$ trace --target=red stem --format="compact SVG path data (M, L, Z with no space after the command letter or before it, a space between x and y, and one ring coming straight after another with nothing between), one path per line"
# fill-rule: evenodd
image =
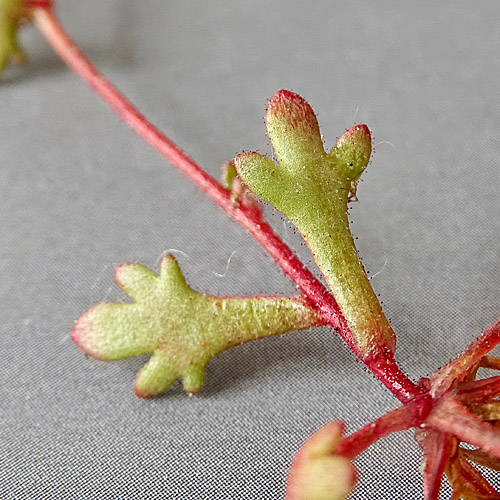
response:
M173 142L164 135L153 125L109 82L104 78L67 35L49 7L33 8L33 21L63 61L96 91L108 104L131 128L184 174L227 213L250 233L274 259L281 268L298 286L306 296L311 305L319 310L326 322L335 328L352 350L399 400L404 403L421 393L420 389L407 378L396 365L392 354L378 353L367 355L359 350L333 296L328 291L301 262L272 229L255 208L249 205L235 206L228 191L222 187Z
M453 442L453 437L448 434L431 432L423 430L419 430L417 440L424 452L424 461L423 480L424 500L438 500L439 498L443 476L449 459L452 454Z
M25 4L27 5L25 6L31 9L36 8L43 8L47 9L52 7L52 0L26 0Z
M432 407L432 402L429 396L426 395L416 398L404 406L385 414L376 420L366 425L354 433L343 439L335 448L331 454L340 455L353 460L370 446L380 439L389 435L394 432L406 430L420 425L428 415Z

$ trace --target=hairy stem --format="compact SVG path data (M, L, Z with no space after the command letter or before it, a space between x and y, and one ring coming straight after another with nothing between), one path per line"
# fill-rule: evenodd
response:
M352 350L400 401L405 402L420 394L421 390L403 374L397 365L391 353L382 352L372 353L368 356L357 348L350 330L334 298L329 292L302 263L262 217L259 211L249 204L236 207L231 198L230 192L222 187L173 142L164 135L141 114L116 88L103 77L70 39L49 7L35 7L32 16L35 24L64 62L97 92L108 104L131 128L184 174L237 222L249 232L274 259L284 272L293 280L306 296L312 306L318 309L326 322L336 329Z

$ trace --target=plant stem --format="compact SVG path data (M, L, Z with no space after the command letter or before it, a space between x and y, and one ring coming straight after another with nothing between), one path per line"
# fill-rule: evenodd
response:
M35 7L31 15L35 24L62 60L98 93L108 104L131 128L184 174L237 222L249 232L274 259L284 272L290 277L306 296L312 307L318 308L326 322L336 329L352 350L399 400L404 403L421 393L420 389L404 375L398 367L391 353L375 352L368 356L360 352L334 298L322 284L302 263L262 217L257 209L249 205L235 206L229 191L222 187L173 142L164 135L153 125L109 82L105 79L70 39L49 7Z
M376 420L366 425L354 433L343 439L335 449L334 454L341 455L353 460L370 446L380 439L387 436L392 433L406 430L421 424L432 408L432 404L431 399L427 394L422 397L418 397L404 406L387 413Z
M25 5L29 8L44 8L46 9L51 8L52 2L52 0L27 0Z

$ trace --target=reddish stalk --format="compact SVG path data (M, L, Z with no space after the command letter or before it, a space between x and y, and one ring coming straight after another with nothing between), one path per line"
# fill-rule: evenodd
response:
M425 395L415 399L404 406L387 413L376 420L366 425L351 435L343 439L334 449L333 454L337 455L341 455L353 460L360 454L377 441L393 433L419 426L429 413L432 407L432 403L429 396Z
M375 352L368 356L360 352L356 346L346 322L334 298L322 284L302 263L273 230L254 207L243 204L238 207L232 202L230 193L209 175L173 142L164 135L153 125L109 82L105 79L70 39L54 15L49 5L44 2L31 2L34 6L32 17L35 24L62 60L99 94L103 99L132 129L183 173L218 205L253 236L303 292L312 306L318 309L327 323L336 329L352 350L367 366L375 375L401 402L405 403L421 393L420 389L403 374L397 365L391 353Z
M43 8L48 9L46 8L51 8L51 0L27 0L26 4L28 8Z

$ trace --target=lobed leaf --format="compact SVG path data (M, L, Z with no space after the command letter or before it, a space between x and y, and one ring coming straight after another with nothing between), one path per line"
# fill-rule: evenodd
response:
M247 341L322 324L319 314L300 297L285 298L281 297L226 298L201 294L191 289L185 281L174 257L168 254L162 261L159 276L140 264L124 264L115 269L115 282L135 301L131 303L103 303L89 310L75 323L71 337L84 352L99 360L112 361L148 353L153 354L137 378L134 392L141 397L151 397L163 392L178 378L182 378L186 392L195 393L202 387L205 365L213 356L230 347Z
M349 227L347 216L347 204L355 196L357 180L368 163L371 152L371 135L366 125L358 125L346 131L328 155L324 150L317 119L310 105L301 97L287 90L281 90L270 101L266 115L267 131L279 163L257 153L244 153L236 157L235 164L241 179L253 192L285 214L299 230L305 239L335 298L362 353L369 355L374 349L392 351L396 348L394 333L383 313L359 259Z

